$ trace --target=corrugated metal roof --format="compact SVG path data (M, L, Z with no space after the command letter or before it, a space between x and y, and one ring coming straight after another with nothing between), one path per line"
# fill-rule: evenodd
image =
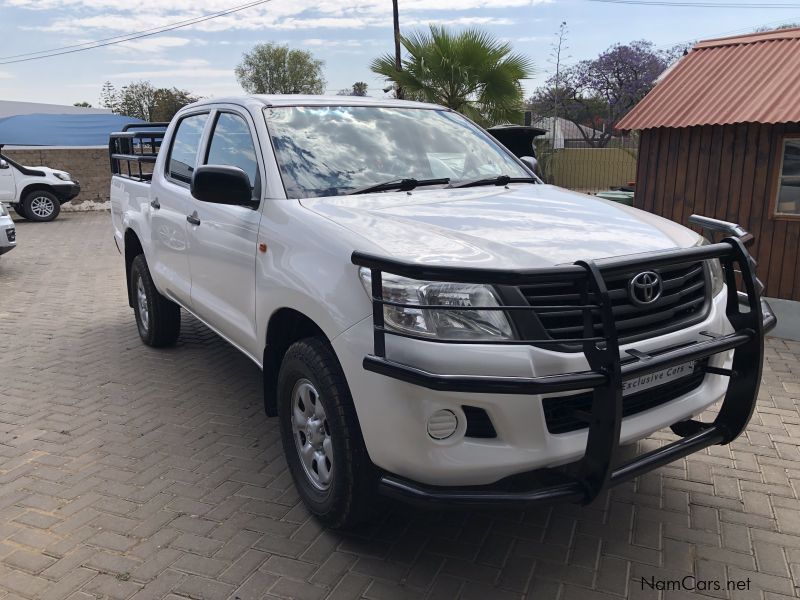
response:
M0 144L11 146L48 146L77 147L107 145L110 133L119 130L127 123L142 123L142 120L115 114L108 113L104 114L31 114L0 118Z
M112 114L109 109L72 106L29 102L0 100L0 118L14 116L33 114Z
M642 101L618 123L618 128L625 130L752 122L765 123L800 122L800 28L795 28L699 42L688 55L684 56Z

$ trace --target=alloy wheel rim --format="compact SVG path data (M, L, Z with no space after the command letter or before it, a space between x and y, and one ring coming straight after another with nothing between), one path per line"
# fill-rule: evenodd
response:
M333 446L326 413L317 391L313 384L308 379L300 379L295 384L291 394L292 402L291 424L296 449L302 466L308 480L317 490L324 491L330 487L332 481L334 465Z
M145 331L149 331L149 313L147 301L147 294L140 276L137 280L137 287L136 291L139 315L141 324Z
M45 196L40 196L33 199L30 204L30 211L36 216L42 218L47 218L54 212L53 200Z

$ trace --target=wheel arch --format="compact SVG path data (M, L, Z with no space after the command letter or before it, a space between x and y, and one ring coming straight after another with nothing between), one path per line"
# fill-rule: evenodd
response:
M330 343L329 339L319 325L304 313L288 307L284 307L274 311L268 322L263 360L263 379L265 411L268 416L277 416L277 379L282 360L289 347L298 340L309 337L320 337Z
M46 191L55 195L57 200L60 203L59 197L52 186L46 183L39 182L29 183L30 184L25 185L19 195L19 202L21 203L28 194L34 191Z
M125 230L124 239L124 252L126 279L126 285L128 296L129 305L132 309L134 306L131 285L131 266L136 256L144 253L144 249L138 236L134 230L130 227Z

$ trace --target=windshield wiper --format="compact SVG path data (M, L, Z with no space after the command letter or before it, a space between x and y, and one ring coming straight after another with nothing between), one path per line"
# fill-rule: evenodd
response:
M349 192L348 195L362 194L381 191L390 190L409 191L419 186L430 185L445 185L450 182L450 178L423 179L405 178L399 178L359 188Z
M507 175L500 175L495 177L481 178L454 183L447 186L450 188L463 188L490 185L503 186L509 183L538 183L538 180L532 177L511 177Z

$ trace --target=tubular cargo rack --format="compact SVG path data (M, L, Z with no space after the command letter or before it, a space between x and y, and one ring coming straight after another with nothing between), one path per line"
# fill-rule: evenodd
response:
M169 123L165 122L129 124L123 127L122 131L110 134L109 143L109 152L112 174L118 176L140 181L149 181L152 177L152 167L148 168L142 165L153 165L156 161L166 130Z
M574 416L589 426L584 458L564 468L541 469L485 486L451 487L424 485L385 472L380 478L381 492L411 502L480 506L497 504L519 506L558 501L589 503L608 488L709 446L729 443L745 429L754 409L761 379L765 332L776 326L776 318L760 296L762 287L754 272L755 262L744 247L753 237L738 225L694 215L689 221L700 228L728 235L719 242L701 246L599 260L579 261L570 265L519 271L423 265L357 252L352 253L352 263L370 270L375 352L363 358L363 368L369 371L436 391L536 395L556 392L592 390L591 410ZM386 335L449 344L466 342L425 337L391 329L384 323L384 306L447 310L559 311L567 309L583 311L583 336L566 341L580 345L590 368L585 371L534 377L506 377L440 374L394 361L386 354ZM621 358L619 340L605 281L605 277L711 259L720 259L728 292L726 314L734 330L730 333L703 331L704 340L652 354L630 349ZM706 372L729 377L729 385L715 422L684 421L673 428L682 438L620 465L620 431L623 412L623 381L691 361L699 361L728 350L735 350L730 370L704 365ZM581 303L571 306L429 306L390 301L383 297L382 278L384 273L420 280L514 286L570 280L580 286ZM563 344L563 339L515 339L478 343L504 345L510 344L543 346ZM592 314L600 313L600 336Z

